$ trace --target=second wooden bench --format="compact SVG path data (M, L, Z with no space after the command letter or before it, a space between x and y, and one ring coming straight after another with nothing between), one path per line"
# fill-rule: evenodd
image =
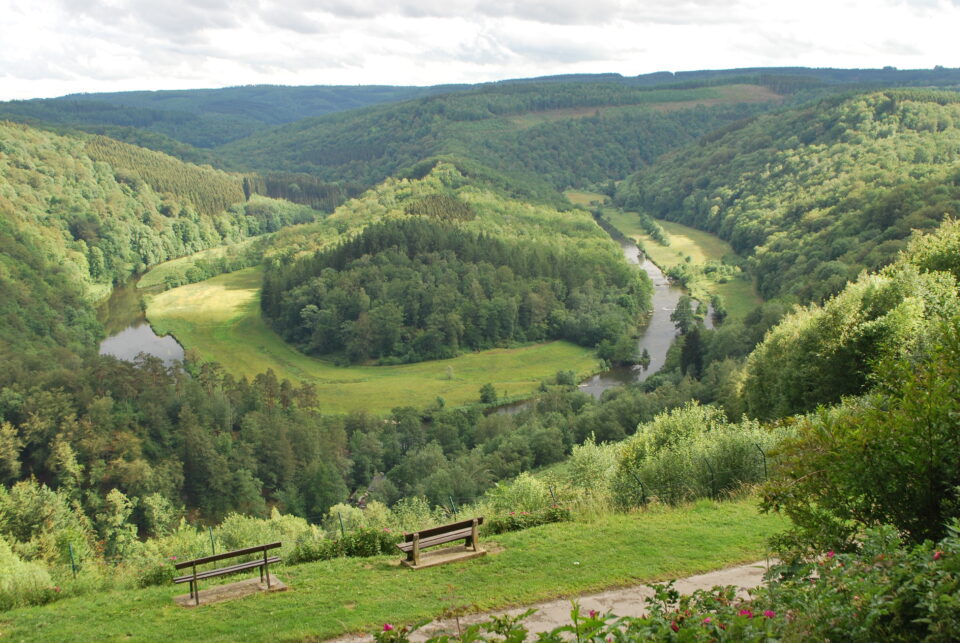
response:
M276 556L267 557L267 551L282 546L280 541L223 553L177 563L174 567L178 570L192 567L192 573L174 578L173 583L190 582L190 596L195 599L195 604L199 606L199 595L198 580L210 578L239 572L256 568L260 569L260 579L263 583L265 572L268 590L270 586L269 564L280 563L280 558ZM221 568L203 570L198 572L197 567L202 565L227 559L257 553L262 553L262 557Z
M396 544L398 548L406 554L406 559L402 563L413 568L428 566L421 563L421 550L427 548L460 540L464 540L464 553L437 559L429 564L439 564L476 556L486 553L478 548L478 528L483 522L483 516L476 518L404 534L404 542Z

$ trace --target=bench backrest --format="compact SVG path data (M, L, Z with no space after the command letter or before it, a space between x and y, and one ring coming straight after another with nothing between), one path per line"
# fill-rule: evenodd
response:
M462 529L471 527L473 523L473 519L467 520L436 527L434 527L414 532L404 534L404 542L413 542L414 534L418 534L421 539ZM483 524L483 516L476 518L478 526Z
M191 560L183 561L175 564L175 569L180 569L217 561L234 557L265 551L271 549L280 547L283 543L279 541L277 542L231 551Z

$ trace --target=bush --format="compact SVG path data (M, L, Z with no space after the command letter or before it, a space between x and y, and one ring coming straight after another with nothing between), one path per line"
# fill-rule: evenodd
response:
M136 573L136 585L141 588L151 586L165 585L170 583L176 575L176 570L173 563L176 561L168 559L158 559L151 562L147 562L138 569Z
M60 591L59 587L55 587L47 570L37 564L24 561L14 554L6 540L0 539L0 610L7 610L18 606L45 604L54 598Z
M956 456L960 449L960 317L942 327L940 340L919 363L911 359L887 359L879 366L876 391L871 397L845 401L843 405L811 415L799 424L798 437L783 444L781 462L764 491L764 507L785 512L798 528L790 536L794 543L823 548L850 549L856 546L857 533L865 527L893 524L904 537L914 542L943 537L945 524L960 516L960 462Z
M623 445L611 486L615 504L622 508L636 507L653 498L672 504L705 497L714 497L735 491L744 484L755 483L765 479L767 455L786 433L786 429L767 430L751 419L734 424L729 423L720 409L694 403L658 415L653 421L639 426L636 434Z
M402 535L387 528L363 528L336 539L324 538L320 531L305 535L298 540L288 558L289 564L295 564L320 560L327 560L340 557L367 557L395 553L394 545L400 541Z
M483 533L490 535L522 530L541 525L559 522L566 522L572 520L571 510L558 506L554 506L534 512L511 512L507 514L494 516L486 520L483 526Z
M493 511L497 513L518 512L532 512L541 510L553 504L547 485L527 472L523 472L510 482L504 483L498 483L485 494L484 503Z

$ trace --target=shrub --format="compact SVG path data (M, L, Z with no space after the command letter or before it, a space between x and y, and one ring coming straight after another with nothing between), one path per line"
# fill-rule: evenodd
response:
M486 493L485 502L495 513L506 513L511 511L520 512L533 512L549 507L552 503L547 485L527 472L523 472L510 482L500 483Z
M766 473L766 456L788 431L783 428L765 430L756 421L747 420L734 424L728 423L722 411L713 407L702 406L694 402L658 415L652 422L640 425L636 434L623 445L611 485L615 504L622 508L637 506L653 498L672 504L704 497L714 497L734 491L743 485L763 481Z
M960 449L960 317L942 327L940 341L923 360L887 359L879 366L876 391L871 397L846 401L844 405L819 412L801 421L797 438L784 444L780 463L765 490L764 507L785 512L797 527L792 540L822 548L853 549L859 531L866 527L892 523L904 537L915 542L943 537L945 524L960 515L960 462L956 456Z
M47 570L37 564L21 560L11 549L8 543L0 537L0 610L5 610L20 606L42 604L49 602L60 592L59 587L55 587Z
M483 526L483 533L491 535L521 530L541 525L572 520L571 510L558 506L554 506L533 512L513 512L503 515L496 515L486 520Z

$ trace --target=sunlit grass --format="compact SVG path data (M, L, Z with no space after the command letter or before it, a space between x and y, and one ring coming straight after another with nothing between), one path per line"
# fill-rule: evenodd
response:
M604 194L580 190L568 190L563 193L572 204L588 207L596 203L603 204L607 202L609 197Z
M219 362L231 375L252 377L271 368L279 378L316 384L322 410L335 413L364 409L373 412L385 412L397 406L428 406L441 396L449 406L478 402L480 386L493 383L500 397L528 396L544 380L561 370L573 370L583 376L596 371L598 365L594 350L560 341L465 354L453 359L394 366L362 366L338 367L329 361L306 356L285 342L265 324L260 314L259 301L262 273L260 268L250 268L160 293L148 299L147 316L158 333L172 333L187 351L195 351L200 358Z

